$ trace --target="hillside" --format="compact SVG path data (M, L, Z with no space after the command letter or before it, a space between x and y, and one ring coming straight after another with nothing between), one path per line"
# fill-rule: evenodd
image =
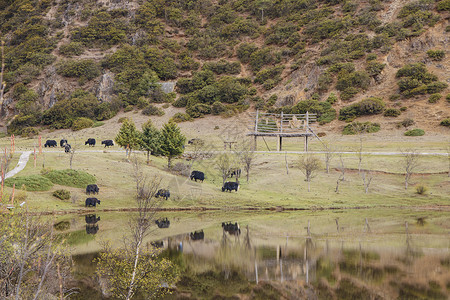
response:
M43 128L85 128L111 118L119 112L140 109L146 115L159 115L173 111L170 106L185 109L172 117L179 122L211 115L232 117L243 111L256 108L272 112L302 113L306 111L317 113L324 131L341 131L348 121L378 122L383 130L395 130L403 120L411 119L404 129L419 128L446 135L450 127L449 62L448 52L450 0L415 0L380 0L358 1L330 0L234 0L230 1L190 0L127 1L91 0L0 0L0 38L3 42L3 80L1 120L3 131L31 137Z

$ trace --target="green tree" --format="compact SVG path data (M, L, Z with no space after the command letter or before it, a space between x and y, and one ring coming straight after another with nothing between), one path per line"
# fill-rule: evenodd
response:
M160 145L161 139L161 135L158 129L152 124L151 120L147 121L144 125L143 123L142 129L140 141L141 141L140 145L140 149L146 151L147 151L147 165L149 162L149 158L150 154L155 155L161 153Z
M116 143L122 147L126 148L127 149L127 158L131 153L132 149L137 149L140 145L140 134L135 125L134 122L126 118L122 125L115 139ZM130 151L128 151L129 148Z
M184 146L186 138L181 132L178 126L173 122L169 122L164 125L161 131L161 153L168 158L168 167L171 168L171 160L175 157L181 155L184 151Z

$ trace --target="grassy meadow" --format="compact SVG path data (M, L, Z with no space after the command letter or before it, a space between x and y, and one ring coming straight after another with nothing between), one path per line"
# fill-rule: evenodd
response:
M358 158L356 154L344 154L345 178L339 185L339 193L335 191L338 178L342 175L339 169L340 161L336 154L332 160L330 174L325 173L324 154L315 154L322 162L322 168L312 180L310 193L304 176L298 166L301 154L275 153L258 153L250 173L250 180L246 183L244 170L240 179L241 187L238 193L221 192L222 180L214 157L194 162L192 169L205 172L207 178L204 183L191 181L186 177L172 173L167 168L167 159L160 157L152 157L149 166L145 162L146 156L142 153L136 153L144 173L149 177L157 176L161 178L161 187L170 189L171 197L162 204L165 208L199 208L203 207L232 209L249 208L272 208L279 206L286 208L310 209L335 208L450 205L450 183L448 175L448 161L446 156L421 156L419 165L410 181L410 187L405 191L402 156L396 155L363 155L362 169L370 170L373 177L368 193L365 193L361 177L358 173ZM102 202L97 209L125 209L134 207L134 183L132 165L116 145L110 149L100 147L90 148L82 143L79 136L72 164L73 169L87 172L95 177L100 189L98 197ZM16 194L23 198L25 193L28 207L33 210L44 211L67 211L84 209L85 192L83 188L65 186L54 184L50 190L37 192L21 191ZM43 168L47 170L61 170L70 168L70 155L65 153L60 147L56 149L44 149L44 153L37 156L35 168L32 154L25 169L15 176L40 175ZM25 139L17 138L16 150L30 150L36 139ZM62 201L51 195L56 189L65 189L71 191L71 199ZM367 140L363 143L384 152L396 149L376 146L384 142L378 139ZM446 143L439 144L437 140L427 151L442 152ZM415 187L422 184L428 189L425 195L417 195ZM347 141L348 149L360 142L351 136ZM320 141L312 141L311 149L319 148ZM13 163L17 162L20 152L13 155ZM294 141L289 141L286 146L293 148ZM187 145L185 150L189 152L192 146ZM219 141L214 141L210 144L220 145ZM190 163L179 159L174 162ZM6 188L6 193L11 193L10 188Z

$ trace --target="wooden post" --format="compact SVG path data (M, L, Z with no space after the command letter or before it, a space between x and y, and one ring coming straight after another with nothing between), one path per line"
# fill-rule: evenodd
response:
M281 114L280 119L281 117L280 122L280 133L284 132L283 131L283 112L281 112Z
M39 154L42 154L42 149L41 136L39 136Z
M279 139L279 151L282 151L282 137L280 134Z
M12 135L13 139L13 152L12 153L16 152L15 151L15 135L14 134Z
M308 152L308 137L306 134L305 139L305 152Z

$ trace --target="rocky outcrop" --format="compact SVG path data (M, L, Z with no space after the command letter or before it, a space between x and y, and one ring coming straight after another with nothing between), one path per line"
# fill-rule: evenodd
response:
M99 83L96 91L96 95L98 99L101 99L101 101L107 101L107 102L111 101L113 93L114 81L114 75L111 71L106 71L102 76Z

